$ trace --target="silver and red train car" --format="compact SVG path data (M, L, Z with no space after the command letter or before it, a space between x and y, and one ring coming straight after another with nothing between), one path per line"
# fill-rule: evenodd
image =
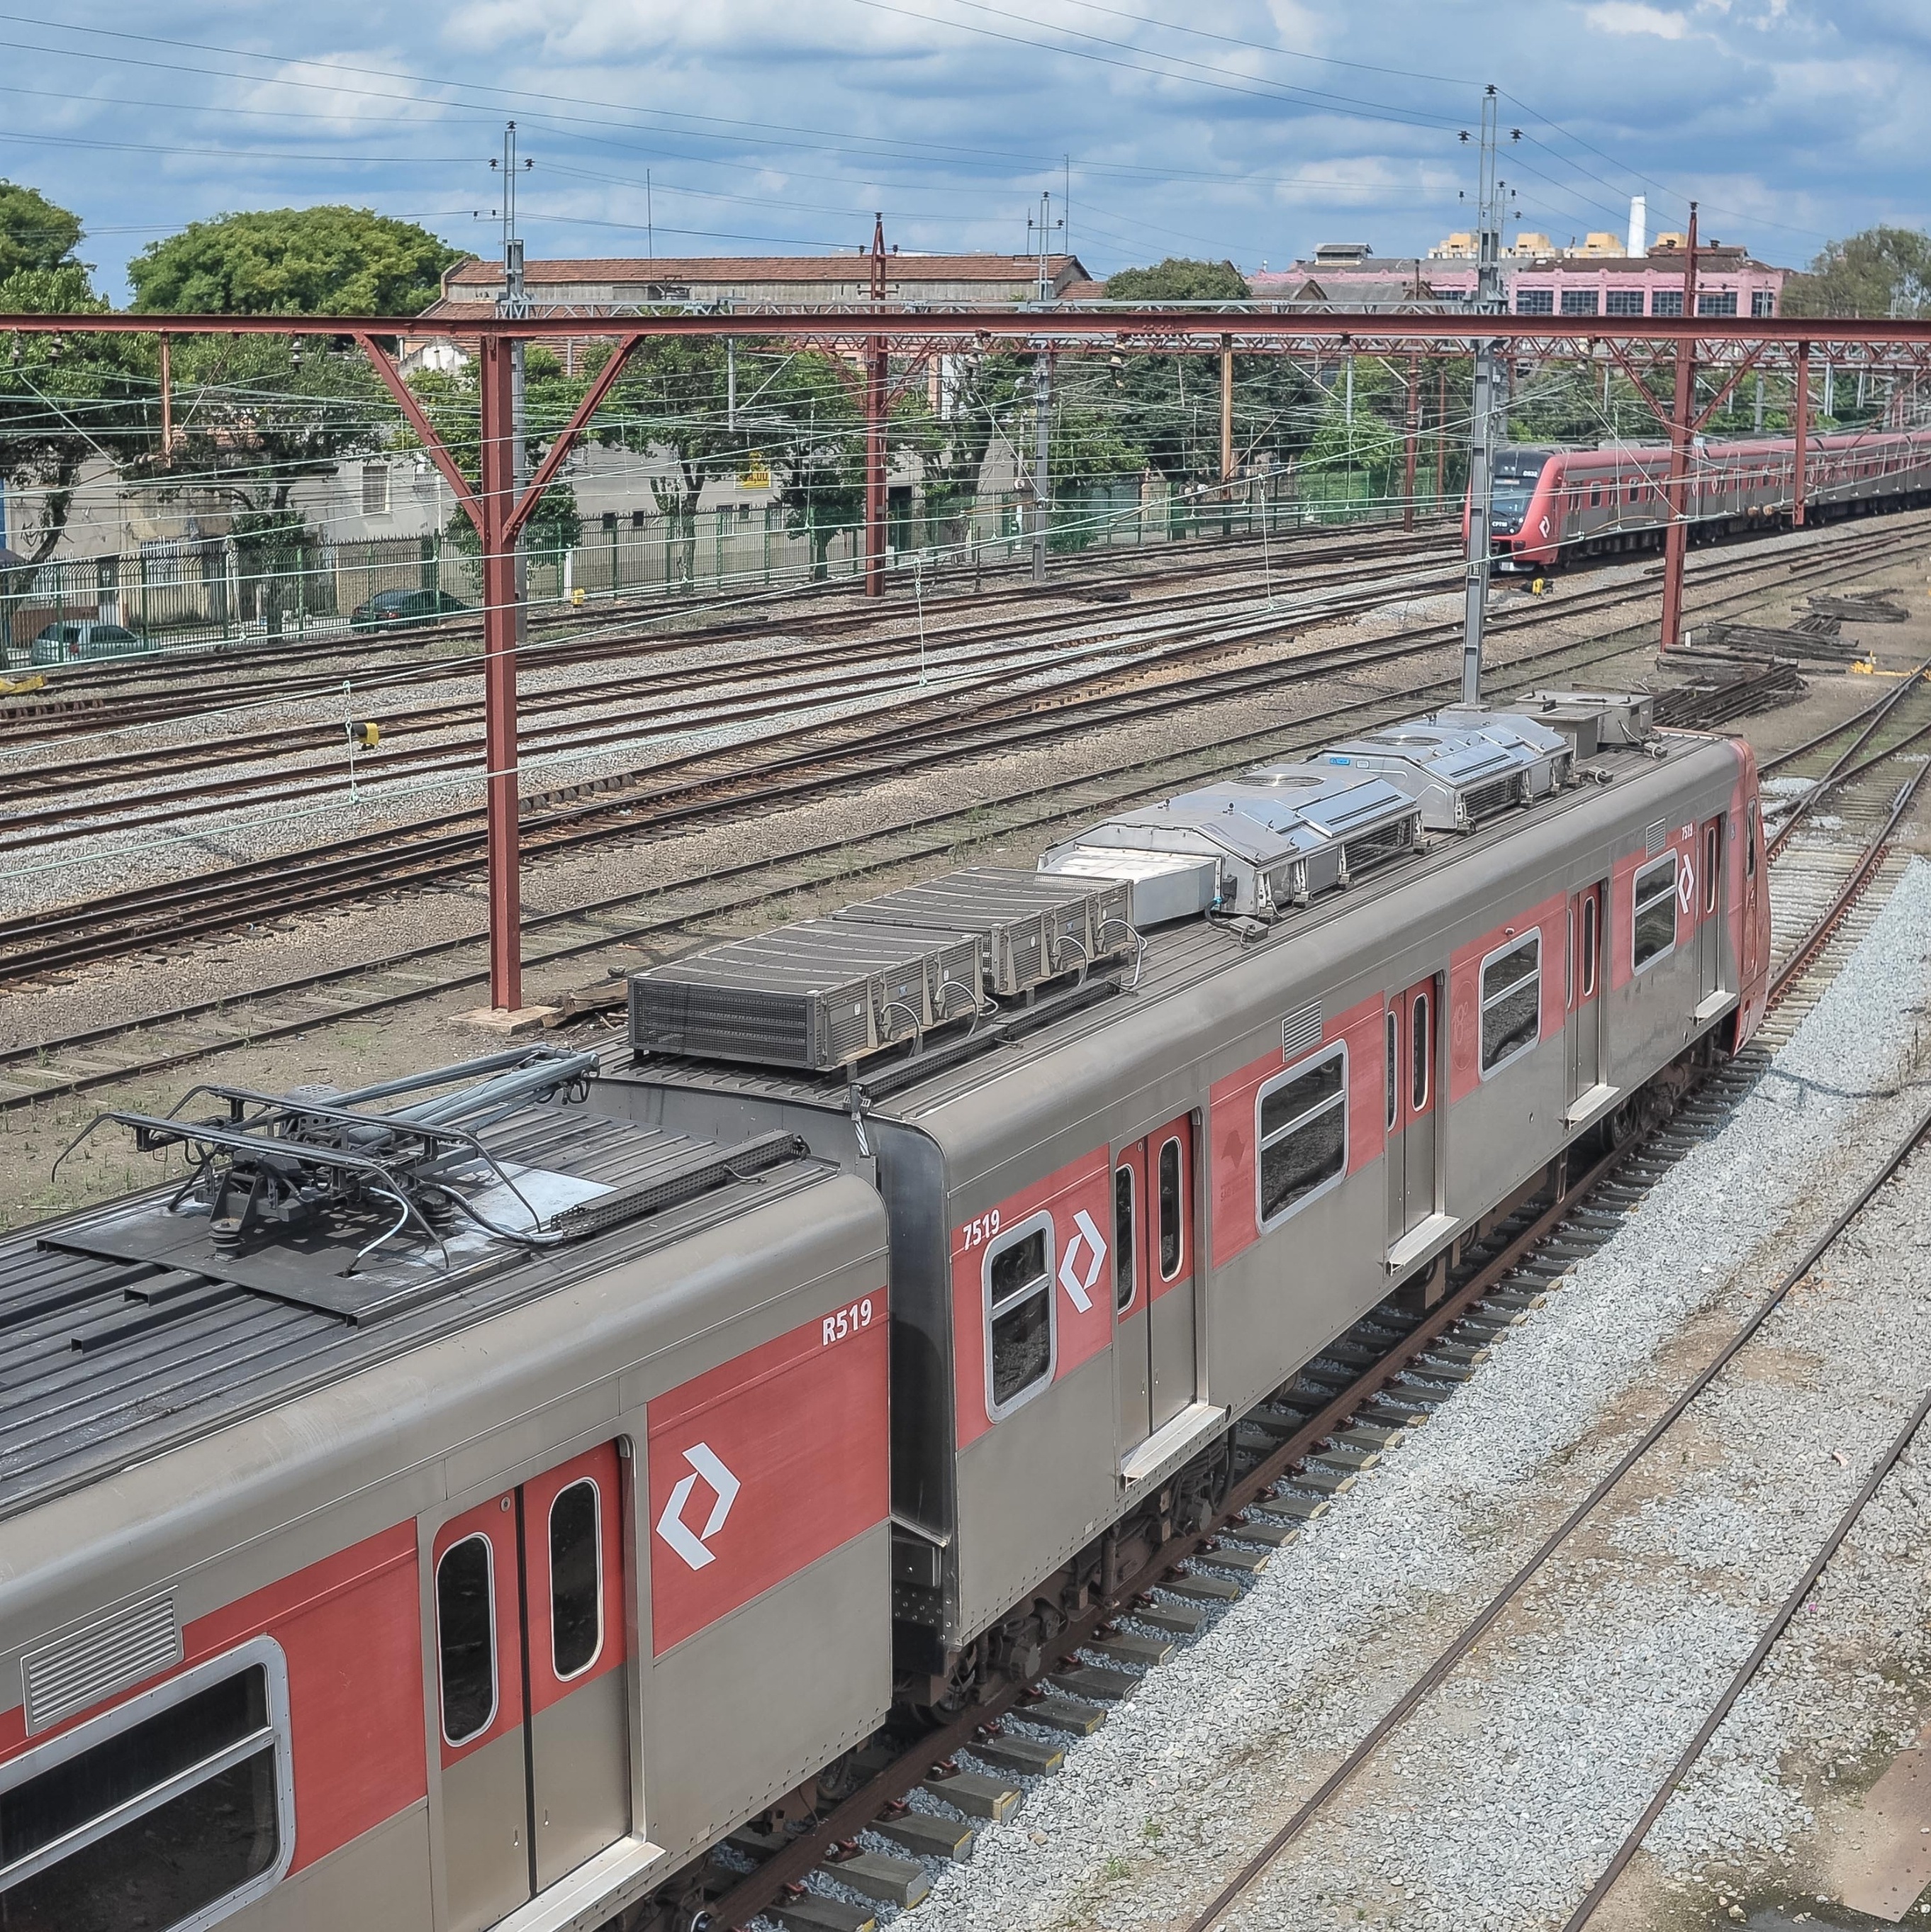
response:
M1141 1549L1213 1507L1238 1421L1377 1303L1436 1294L1453 1254L1586 1142L1619 1135L1694 1060L1747 1040L1766 1004L1770 930L1754 764L1740 743L1653 731L1644 699L1549 693L1518 712L1440 713L1093 826L1027 872L972 871L650 969L632 980L630 1046L597 1060L544 1051L352 1094L209 1090L165 1120L116 1116L143 1148L186 1150L188 1180L7 1238L0 1268L0 1927L469 1931L692 1922L697 1857L746 1821L835 1794L887 1713L958 1707L1016 1672Z
M1532 572L1588 556L1658 548L1669 526L1667 444L1612 444L1590 449L1507 444L1497 451L1492 496L1492 554L1499 569ZM1806 513L1813 522L1931 502L1931 429L1832 433L1807 439ZM1687 518L1698 540L1769 529L1788 523L1795 502L1795 441L1789 436L1698 442L1686 486Z

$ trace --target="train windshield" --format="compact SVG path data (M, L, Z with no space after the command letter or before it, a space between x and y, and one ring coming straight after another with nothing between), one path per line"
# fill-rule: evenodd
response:
M1492 531L1495 535L1510 535L1519 531L1529 503L1530 488L1527 483L1511 479L1498 484L1492 493Z

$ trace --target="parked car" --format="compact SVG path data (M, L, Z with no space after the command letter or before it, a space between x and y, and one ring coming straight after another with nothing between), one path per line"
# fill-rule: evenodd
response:
M350 620L352 631L369 631L406 628L433 622L443 617L464 613L470 608L457 597L439 590L392 589L377 593L352 610Z
M145 641L139 634L119 624L95 620L56 621L46 626L32 641L28 661L34 666L51 665L84 659L118 657L143 650Z

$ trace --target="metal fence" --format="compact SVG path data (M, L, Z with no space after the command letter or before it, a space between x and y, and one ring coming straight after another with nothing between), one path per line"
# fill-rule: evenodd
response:
M143 544L133 554L64 561L9 573L0 587L0 638L9 667L29 662L34 640L54 626L92 620L133 632L139 650L173 652L281 638L340 636L369 601L386 592L437 591L472 607L481 601L480 563L472 548L433 536L304 544L294 554L264 566L230 538ZM533 608L687 598L856 578L864 572L862 531L847 520L819 528L809 517L773 506L726 506L682 518L655 511L604 514L571 550L529 554L526 592ZM1295 472L1284 470L1228 486L1176 487L1139 476L1105 478L1059 490L1049 508L1048 548L1057 555L1282 533L1315 524L1395 520L1403 513L1401 502L1354 492L1344 477L1304 491ZM889 496L887 568L948 574L1017 560L1032 543L1029 493L1002 490L952 503L928 502L914 488L893 486ZM118 656L130 646L86 648L85 656ZM1442 506L1424 496L1416 508L1434 514Z

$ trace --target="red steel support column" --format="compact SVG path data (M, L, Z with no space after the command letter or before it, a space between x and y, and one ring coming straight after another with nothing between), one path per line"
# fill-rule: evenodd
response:
M491 1005L499 1010L516 1010L522 1006L517 771L517 655L520 614L512 519L518 503L518 469L512 424L511 350L509 340L490 334L478 343L480 386L481 490L484 662L484 681Z
M1414 530L1415 519L1415 491L1420 409L1418 358L1412 356L1409 358L1405 418L1405 478L1402 528L1405 532Z
M1810 343L1803 340L1798 344L1795 385L1794 410L1793 527L1804 527L1806 519L1807 472L1807 420L1809 408L1809 386Z
M1684 578L1690 508L1687 488L1693 428L1694 341L1687 333L1678 345L1673 406L1670 422L1671 458L1666 499L1668 512L1660 645L1664 651L1676 648L1681 642ZM1691 203L1684 276L1684 310L1687 323L1694 329L1697 224L1696 204Z

